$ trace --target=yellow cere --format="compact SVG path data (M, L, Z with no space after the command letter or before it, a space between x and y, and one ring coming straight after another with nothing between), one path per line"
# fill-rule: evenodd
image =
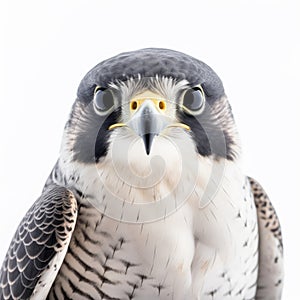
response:
M130 101L130 111L133 113L138 110L138 109L142 104L143 102L147 100L151 100L154 104L158 111L163 112L165 111L167 107L166 100L158 95L150 91L146 91L138 95Z
M147 100L151 100L154 104L158 111L162 112L166 110L167 104L166 106L166 101L163 99L148 97L144 97L146 98L136 98L131 100L130 105L130 110L131 112L135 112L141 106L143 102Z
M129 104L131 114L133 114L140 108L143 103L144 102L149 100L153 103L157 110L161 113L166 113L167 107L167 101L159 95L148 90L138 95L137 95L133 98L131 100ZM181 128L185 130L190 131L191 129L189 126L183 123L171 123L165 128L170 128L174 127ZM128 127L127 123L123 123L119 122L121 123L116 123L109 126L108 130L113 130L122 127Z

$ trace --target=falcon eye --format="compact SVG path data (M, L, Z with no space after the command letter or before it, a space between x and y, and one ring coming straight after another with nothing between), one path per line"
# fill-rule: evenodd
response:
M114 98L112 94L109 90L98 87L95 90L94 96L93 100L95 108L96 108L97 112L104 114L108 114L107 113L112 111L114 107L115 103Z
M194 114L198 114L202 112L202 108L204 107L205 99L204 91L203 91L201 87L195 87L186 91L183 98L183 108L189 113Z

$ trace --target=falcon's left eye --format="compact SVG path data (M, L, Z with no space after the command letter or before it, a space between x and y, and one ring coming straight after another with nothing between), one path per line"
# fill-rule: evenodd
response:
M205 97L204 92L201 87L195 87L186 91L186 92L183 97L183 100L182 105L183 103L183 107L188 113L195 114L199 114L203 109L205 101Z
M94 105L97 111L98 112L102 114L106 114L112 111L114 107L115 103L114 98L112 94L109 90L98 87L95 90L94 97L93 99Z

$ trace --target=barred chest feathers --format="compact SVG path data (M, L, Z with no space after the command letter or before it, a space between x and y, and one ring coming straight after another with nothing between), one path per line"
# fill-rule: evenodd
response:
M118 173L108 155L99 168L92 166L83 168L80 164L73 164L72 169L65 169L61 164L67 178L69 174L77 174L76 190L80 209L77 223L67 255L56 280L49 295L50 300L56 295L60 296L59 285L66 286L66 294L72 294L72 286L84 291L89 286L90 298L99 298L99 294L105 299L150 299L155 293L158 299L200 299L213 299L254 299L256 286L258 258L258 239L256 214L253 200L248 181L238 168L238 164L225 159L214 162L209 158L204 158L191 153L184 154L196 156L191 161L197 162L197 168L190 168L191 173L187 172L182 179L182 170L177 171L173 164L178 158L169 151L165 161L165 172L163 178L146 189L138 189L138 182L130 186L122 180L122 171L126 178L130 178L128 172L139 172L134 169L136 158L133 148L129 155L131 170L119 166ZM157 220L147 221L147 203L157 203L169 193L172 205L167 204L157 215ZM215 194L204 193L208 186L211 172L216 163L222 171ZM138 174L137 178L144 176L144 187L151 176L148 169L155 154L155 150L148 161L139 162L140 170L145 174ZM183 202L178 197L185 195L184 191L175 190L179 180L183 181L181 186L189 186L188 181L195 180L195 188ZM137 208L134 215L126 214L128 204ZM73 284L64 284L67 279ZM137 151L143 145L137 145Z

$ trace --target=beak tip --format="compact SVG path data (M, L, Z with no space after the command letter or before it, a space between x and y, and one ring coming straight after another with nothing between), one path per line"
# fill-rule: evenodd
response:
M155 134L151 133L147 133L142 136L142 140L143 140L147 156L148 154L149 156L151 148L152 144Z

